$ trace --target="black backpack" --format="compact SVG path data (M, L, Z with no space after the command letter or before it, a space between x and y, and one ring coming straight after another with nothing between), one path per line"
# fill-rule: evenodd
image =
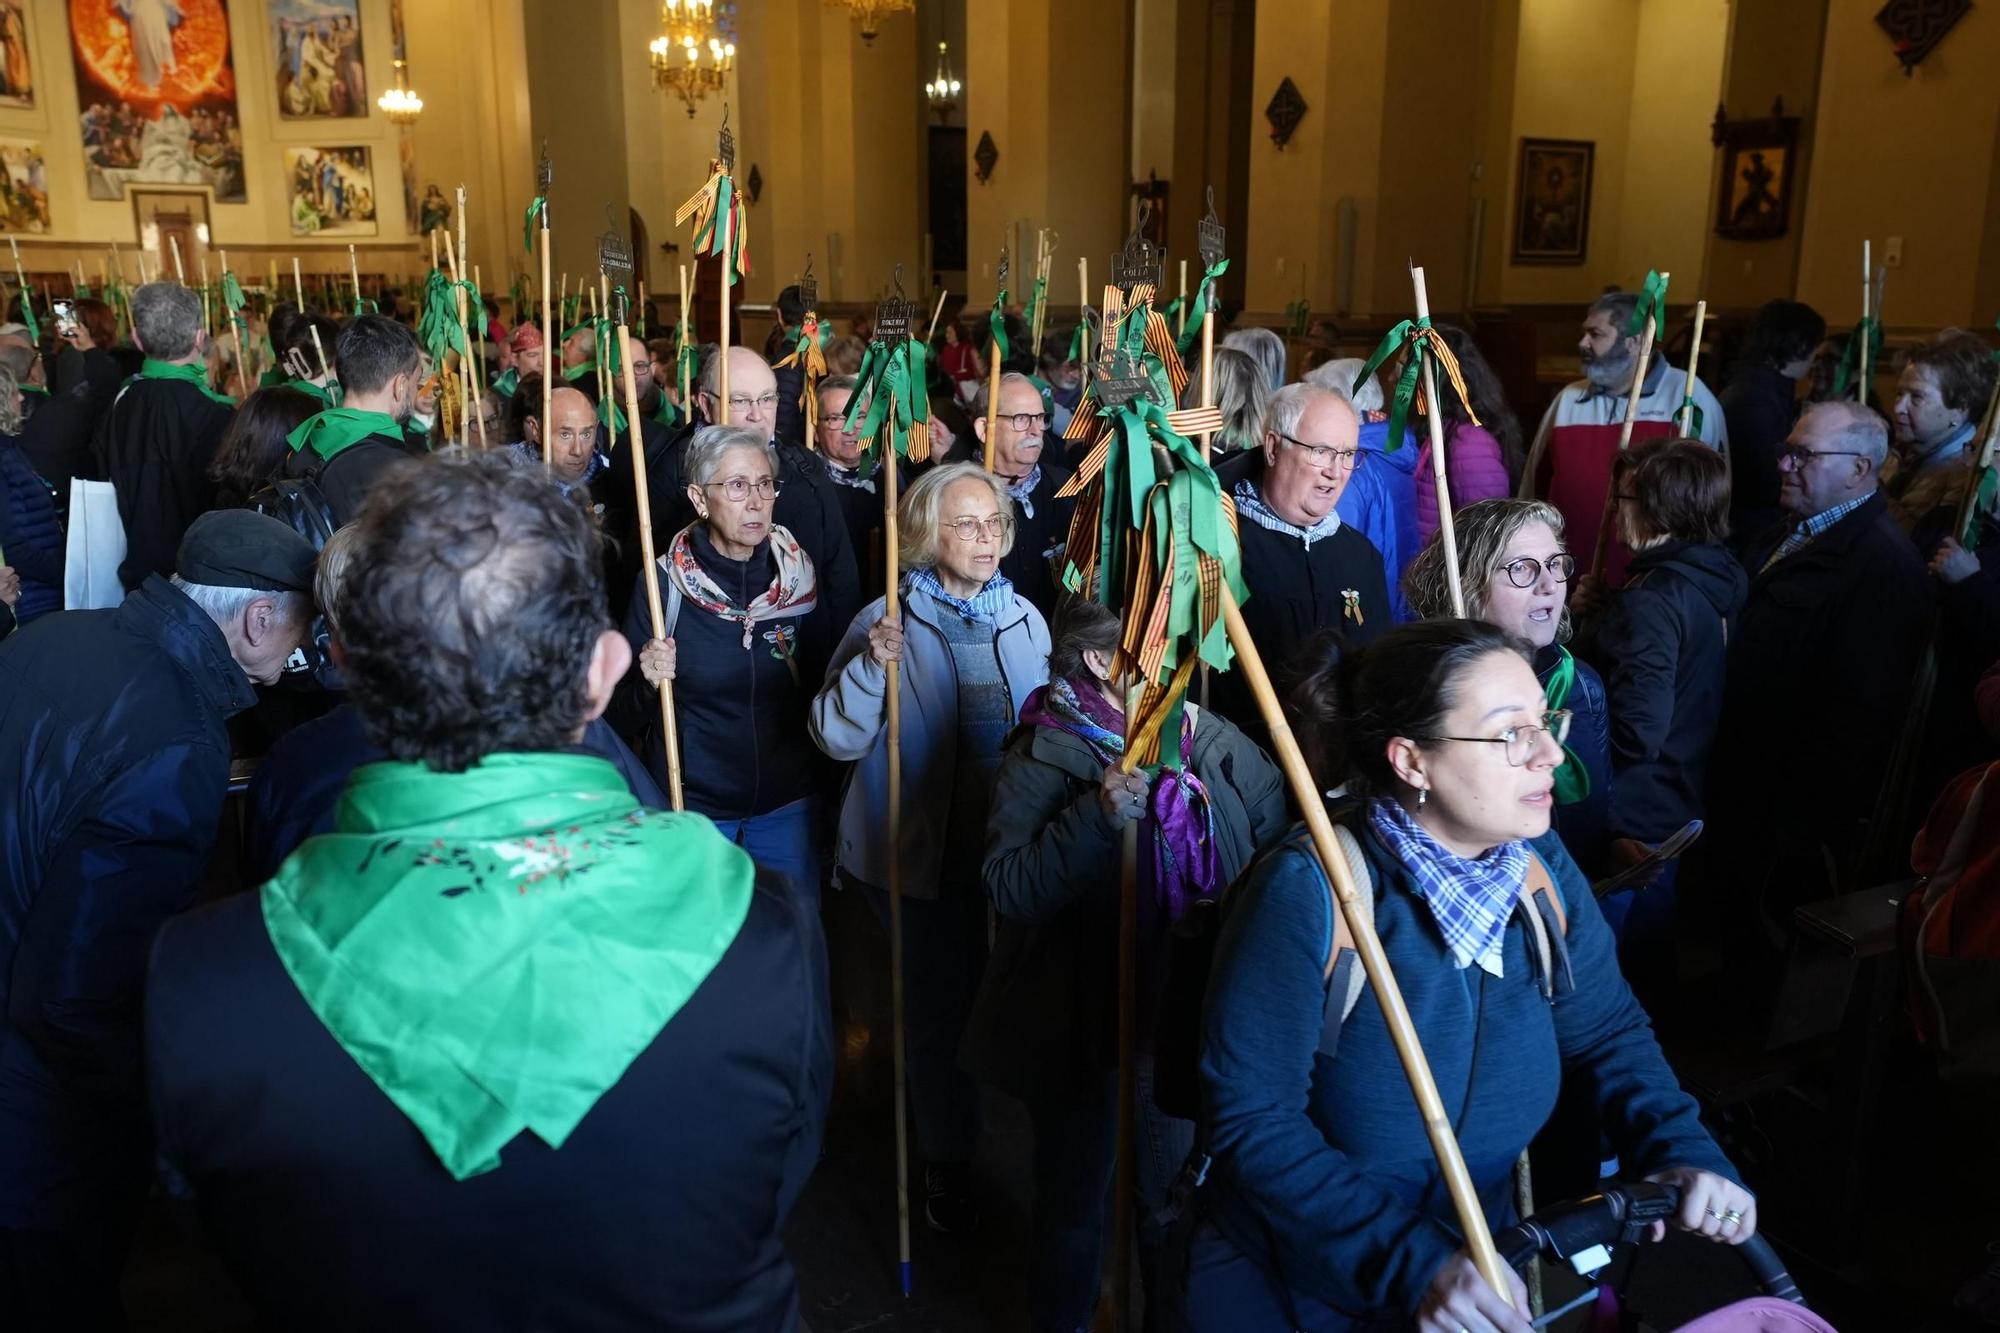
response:
M245 502L246 508L284 522L311 544L316 551L323 549L337 527L329 506L317 483L319 469L315 469L302 478L278 477L268 482Z

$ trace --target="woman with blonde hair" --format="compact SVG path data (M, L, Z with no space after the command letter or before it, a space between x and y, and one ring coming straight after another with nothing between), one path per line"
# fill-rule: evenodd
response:
M1455 517L1456 546L1468 617L1492 624L1526 643L1551 709L1569 711L1575 722L1563 747L1567 760L1556 772L1556 826L1572 856L1593 877L1602 873L1608 848L1611 771L1608 709L1604 684L1593 667L1573 657L1565 645L1573 633L1567 597L1578 563L1566 549L1562 514L1541 500L1488 499L1465 506ZM1419 618L1435 620L1454 616L1440 534L1435 533L1406 571L1403 589Z
M860 890L886 921L891 855L900 867L909 1086L919 1149L925 1160L926 1219L935 1231L960 1234L977 1224L968 1171L979 1128L975 1085L957 1066L958 1049L986 961L986 904L981 875L988 810L1005 740L1031 691L1045 683L1051 636L1039 611L1018 595L998 567L1012 545L1015 506L1002 481L975 464L939 465L918 479L900 505L901 615L889 616L880 597L857 614L836 650L811 711L811 734L828 757L855 765L839 818L835 862L839 880ZM899 845L888 841L887 666L899 662L902 797Z

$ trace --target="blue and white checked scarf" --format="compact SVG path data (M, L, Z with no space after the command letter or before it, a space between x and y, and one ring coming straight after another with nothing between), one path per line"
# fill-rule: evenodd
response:
M958 612L964 619L992 624L997 622L999 615L1011 605L1014 598L1014 587L1005 575L996 573L972 599L959 598L945 590L933 567L926 566L913 569L906 577L906 588L922 592Z
M859 468L847 469L826 458L826 469L831 479L837 484L872 494L877 492L875 477L878 473L871 473L864 478L860 473Z
M1025 517L1031 520L1035 516L1032 496L1042 477L1041 469L1038 462L1028 474L1017 482L1010 482L1007 487L1008 494L1021 508Z
M1818 536L1872 497L1873 491L1828 509L1803 521L1781 541L1757 572L1761 573L1769 569L1778 562L1802 549Z
M1455 855L1433 838L1395 798L1376 798L1369 802L1369 823L1413 876L1418 894L1426 902L1459 969L1474 963L1496 978L1503 975L1502 938L1526 881L1530 852L1524 840L1502 843L1482 856L1469 859Z
M1239 516L1249 519L1265 529L1290 535L1301 540L1308 550L1315 541L1331 536L1337 532L1341 524L1337 511L1331 511L1310 529L1301 528L1283 519L1264 502L1256 486L1246 479L1238 482L1232 494Z

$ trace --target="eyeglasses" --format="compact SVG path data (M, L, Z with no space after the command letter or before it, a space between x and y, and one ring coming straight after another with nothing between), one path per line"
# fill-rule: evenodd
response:
M1539 581L1545 568L1558 583L1567 583L1573 577L1576 567L1575 557L1567 552L1554 554L1545 562L1532 557L1521 557L1502 566L1511 584L1518 588L1534 587Z
M1032 430L1039 432L1044 428L1048 420L1046 413L1033 413L998 414L995 420L1006 423L1019 433L1026 433Z
M994 514L982 519L967 516L949 521L947 525L960 541L971 543L979 541L983 535L999 541L1013 528L1014 519L1009 515Z
M725 482L703 484L702 490L719 489L731 502L743 502L754 491L759 498L772 499L779 493L780 483L774 478L766 476L753 482L741 477L731 478Z
M1454 742L1503 744L1506 762L1513 767L1523 767L1533 754L1541 736L1546 734L1561 747L1570 731L1572 713L1568 710L1553 710L1544 714L1541 725L1528 724L1509 728L1498 736L1489 737L1433 736L1414 737L1410 739L1425 743Z
M1359 455L1359 449L1336 449L1328 446L1312 445L1280 432L1280 439L1306 452L1313 466L1323 468L1332 465L1351 469L1356 465Z
M776 391L753 398L745 396L732 395L728 401L731 414L746 414L754 409L761 414L767 414L774 411L780 399Z
M1803 447L1793 446L1779 451L1777 457L1780 464L1790 461L1795 470L1801 470L1816 458L1836 456L1853 457L1863 457L1868 455L1855 451L1812 450Z

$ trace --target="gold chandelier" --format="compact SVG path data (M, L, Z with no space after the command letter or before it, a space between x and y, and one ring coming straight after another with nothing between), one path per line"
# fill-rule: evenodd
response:
M940 41L938 45L938 56L936 72L932 80L925 82L924 90L931 110L943 123L957 106L963 84L956 76L951 66L948 53L948 43Z
M422 99L409 87L407 75L407 61L398 57L392 61L395 83L377 99L377 106L391 122L398 125L409 125L416 121L424 106Z
M879 33L881 20L891 15L915 12L916 0L827 0L830 6L848 11L859 23L861 38L870 44Z
M734 5L724 4L719 15L716 0L661 0L661 32L649 45L650 60L657 90L678 94L692 119L697 102L710 93L723 91L727 76L734 68L737 51L729 18Z

